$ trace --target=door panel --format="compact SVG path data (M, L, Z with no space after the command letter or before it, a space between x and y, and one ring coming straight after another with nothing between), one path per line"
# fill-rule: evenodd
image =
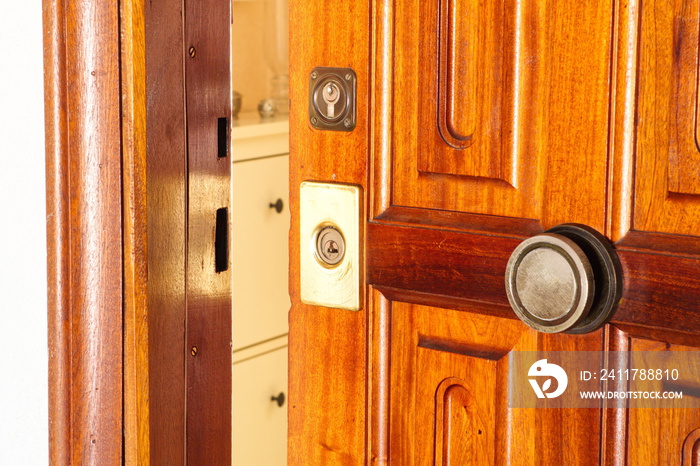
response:
M537 219L547 228L563 222L580 222L602 231L605 219L608 113L612 12L610 2L522 2L515 6L510 2L442 0L393 2L396 22L380 34L393 38L393 118L391 122L393 183L391 192L393 205Z
M691 409L629 409L617 432L611 432L610 438L617 440L617 452L626 452L627 464L687 465L696 465L700 458L695 456L700 444L700 411ZM699 351L697 336L691 337L642 331L638 329L630 329L630 333L619 328L611 332L610 350L623 351ZM667 388L672 390L679 386L688 385L688 374L682 375L675 385ZM698 396L697 386L694 390L684 392L684 396ZM663 383L659 381L657 389L664 390ZM630 383L629 391L635 389L634 383Z
M391 461L397 464L582 464L596 461L600 438L600 411L592 409L508 409L509 354L513 351L534 351L601 350L603 342L601 331L580 337L560 335L546 337L516 320L489 317L473 313L413 305L396 302L391 305L391 355L392 373L391 384L390 443ZM559 435L563 429L568 435Z
M698 133L698 71L700 16L700 4L696 1L678 1L671 4L644 3L641 10L639 56L639 75L637 165L638 176L636 182L634 229L653 232L664 232L696 236L700 226L700 152Z

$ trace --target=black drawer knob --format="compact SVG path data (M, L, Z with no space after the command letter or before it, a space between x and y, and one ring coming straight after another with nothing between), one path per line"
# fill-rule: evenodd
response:
M283 209L284 205L282 199L280 198L274 203L270 203L269 206L270 208L275 209L277 213L281 213Z
M275 396L271 396L271 401L276 402L279 407L281 407L284 405L285 401L285 396L283 392L280 392L279 395Z

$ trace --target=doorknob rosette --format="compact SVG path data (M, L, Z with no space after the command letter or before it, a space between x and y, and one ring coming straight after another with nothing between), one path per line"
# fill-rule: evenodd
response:
M584 225L564 224L553 228L544 233L525 240L511 254L506 270L506 292L511 306L520 319L528 325L542 332L551 333L564 332L578 334L594 331L610 319L621 296L622 288L621 266L614 250L608 240L595 230Z

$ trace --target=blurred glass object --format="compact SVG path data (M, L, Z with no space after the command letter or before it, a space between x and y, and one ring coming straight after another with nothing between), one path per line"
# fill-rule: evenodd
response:
M264 41L265 59L273 74L270 83L270 98L274 100L276 105L278 114L289 114L288 70L289 66L289 11L288 0L263 0L265 22Z

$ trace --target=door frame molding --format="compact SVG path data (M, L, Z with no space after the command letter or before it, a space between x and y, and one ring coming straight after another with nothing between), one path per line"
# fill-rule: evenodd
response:
M143 0L72 2L65 0L43 0L44 43L47 218L49 390L49 447L51 464L147 464L149 459L148 366L146 184L146 132L145 29Z

